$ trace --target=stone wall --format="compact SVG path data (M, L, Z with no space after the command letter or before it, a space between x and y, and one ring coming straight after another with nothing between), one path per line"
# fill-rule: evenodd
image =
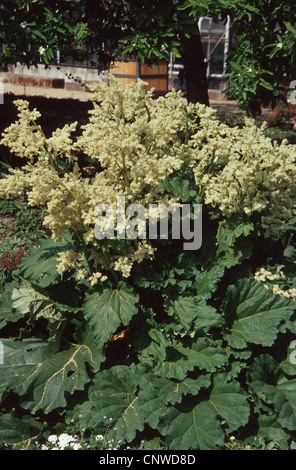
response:
M9 65L6 71L0 73L0 77L4 83L7 82L17 85L26 86L32 86L48 88L61 88L71 90L84 90L86 84L95 82L99 79L107 81L108 79L108 71L99 74L96 69L92 69L80 67L62 66L51 66L47 68L42 64L28 68L28 67L18 64L17 66Z

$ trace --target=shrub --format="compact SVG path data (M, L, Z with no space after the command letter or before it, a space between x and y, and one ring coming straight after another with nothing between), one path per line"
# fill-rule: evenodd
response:
M292 145L274 143L248 118L242 128L228 126L218 121L215 111L202 105L187 105L179 93L173 92L158 100L155 106L141 81L122 90L111 76L111 88L100 82L93 89L94 107L81 135L75 141L70 138L76 124L66 126L47 139L36 122L39 115L23 101L17 101L20 120L5 131L2 142L27 163L0 181L1 195L26 193L30 204L47 206L46 224L51 230L52 238L43 240L19 266L20 275L7 285L1 300L0 318L5 361L0 367L2 408L0 435L3 445L23 448L45 435L61 435L73 421L95 436L105 433L105 417L113 419L105 435L106 442L132 444L144 440L173 450L225 448L230 436L245 445L258 441L262 447L286 449L294 447L296 397L294 391L296 368L294 359L295 313L295 154ZM197 249L184 249L188 236L173 237L173 216L168 237L140 238L139 222L127 210L133 204L147 208L163 205L202 207L202 245ZM117 215L114 237L98 237L98 206ZM124 198L127 218L124 226L117 208L118 197ZM119 236L133 221L135 225L130 237ZM85 174L83 154L91 161L91 171ZM200 213L190 211L191 223L200 222ZM145 211L145 224L151 222Z
M295 122L296 114L296 106L290 103L281 103L276 106L276 107L274 111L267 119L267 123L268 127L277 127L282 125L288 122L294 123Z

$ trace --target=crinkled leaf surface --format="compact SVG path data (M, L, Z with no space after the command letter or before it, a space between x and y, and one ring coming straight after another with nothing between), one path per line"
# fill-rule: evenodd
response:
M17 393L22 396L22 406L26 409L30 409L33 414L42 409L46 414L56 408L65 407L67 403L65 396L66 392L72 394L77 390L83 390L84 387L90 380L86 367L86 363L92 363L93 359L93 354L89 346L83 344L72 345L66 350L53 354L48 344L40 340L30 340L16 341L3 339L4 349L4 362L0 367L0 382L2 386Z
M22 276L31 282L41 287L45 287L60 280L60 276L56 269L58 253L67 250L73 249L73 242L70 234L65 234L64 239L60 242L56 242L52 239L43 239L39 241L39 246L32 249L30 256L23 258L19 267Z
M102 347L107 340L113 335L120 326L127 326L133 317L138 311L137 304L138 300L138 296L132 289L124 285L122 285L116 289L108 288L103 290L103 292L95 292L87 296L83 306L83 314L88 321L92 329L98 346Z
M251 223L241 223L235 218L227 220L219 224L217 235L217 240L216 261L218 265L229 268L240 263L245 259L250 257L252 253L252 249L253 245L251 239L247 238L254 228Z
M290 438L290 434L283 429L280 425L275 415L267 416L269 415L260 415L258 418L258 423L259 427L258 432L258 437L263 439L267 442L274 442L280 450L288 450L289 448L288 442Z
M209 401L217 412L227 423L229 427L226 431L232 432L245 425L248 421L250 413L250 409L246 392L242 389L239 383L235 381L227 382L225 374L219 374L214 382L214 386L210 396Z
M43 425L36 421L30 417L23 416L22 420L12 414L12 413L0 415L0 445L8 445L12 446L16 450L26 450L33 440L35 441L39 436Z
M282 427L291 431L296 431L296 379L291 380L284 380L278 383L276 387L268 390L267 397L269 403L273 403L275 409L278 413L278 421Z
M225 375L221 375L215 382L209 398L209 400L202 401L196 405L192 404L192 399L184 400L182 404L169 408L166 414L162 413L159 417L159 429L162 434L166 435L167 442L170 450L188 450L192 449L209 450L213 450L224 445L224 432L221 426L221 421L225 420L228 425L227 431L231 432L243 426L248 422L250 411L246 393L240 389L239 383L233 382L227 383Z
M170 450L215 450L219 446L223 446L224 442L224 432L218 419L217 414L210 402L204 401L191 408L185 405L172 407L162 419L159 428L160 432L165 435L167 444Z
M18 284L17 280L12 282L5 285L2 293L0 297L0 329L2 329L7 323L11 322L15 322L22 318L22 314L13 310L12 301L11 297L14 289Z
M183 396L190 395L194 396L198 394L201 389L207 389L211 384L211 374L199 374L197 378L194 379L189 377L185 378L183 381L179 382L169 380L163 385L159 391L159 395L163 402L167 404L174 404L179 403L183 400Z
M138 378L136 369L134 367L122 366L115 366L109 369L101 371L96 374L93 385L89 388L89 400L92 406L89 409L88 414L85 414L84 419L89 425L95 427L106 419L112 418L112 425L117 429L113 431L114 439L130 442L135 438L137 431L142 431L144 427L143 417L139 407L139 400L137 394Z
M282 427L291 431L296 430L296 379L287 380L284 376L282 376L279 367L272 357L267 354L265 354L255 358L251 374L251 386L259 398L266 403L272 404L274 409L277 414L277 421Z
M20 286L20 287L14 289L12 293L12 304L13 308L23 315L29 314L33 316L37 319L41 317L47 318L49 320L59 320L62 318L62 314L56 309L55 303L51 299L34 289L29 282L24 280Z
M156 365L154 369L156 373L169 379L174 378L181 380L185 379L188 371L192 371L195 369L200 369L201 371L214 372L228 361L228 354L222 347L222 343L219 341L214 341L209 338L200 337L197 340L188 342L184 344L180 343L171 348L168 348L166 360Z
M169 302L168 313L176 316L181 325L188 330L192 328L196 331L201 332L206 332L213 327L220 327L223 323L223 318L214 308L202 301L197 297L189 297L181 296L177 299Z
M206 271L197 271L196 278L195 287L199 298L201 297L208 300L216 289L219 282L223 275L225 270L224 266L217 265Z
M186 394L197 395L202 388L207 388L211 386L211 379L210 374L206 375L201 375L196 379L186 378L184 381L180 382L157 377L153 375L146 374L143 379L139 393L139 404L145 420L152 428L157 429L160 417L165 415L167 411L167 404L173 404L180 403Z
M196 191L190 187L190 182L187 180L182 180L182 178L178 176L176 177L175 177L170 180L163 180L162 184L166 191L168 191L170 195L174 198L178 199L182 202L187 202L191 200L195 197L196 197Z
M164 402L160 396L160 391L170 382L164 378L146 377L143 383L139 392L139 405L143 416L145 420L153 429L157 429L160 417L166 413L167 408Z
M279 327L280 323L289 319L295 311L296 303L288 298L273 294L273 292L267 289L258 281L251 279L241 279L234 285L229 286L227 293L227 301L225 307L225 313L232 325L230 332L227 338L230 345L235 348L242 349L246 347L248 343L260 344L262 346L272 346L279 332Z

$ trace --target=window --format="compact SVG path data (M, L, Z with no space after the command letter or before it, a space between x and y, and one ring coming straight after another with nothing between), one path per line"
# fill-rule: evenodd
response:
M228 16L227 22L221 21L218 23L214 23L213 19L209 17L201 17L198 24L201 36L204 56L207 63L207 78L221 78L224 76L226 69L226 62L229 46L229 40L230 20Z
M226 61L229 48L230 28L230 18L228 17L227 22L221 21L218 23L214 23L213 19L209 17L201 17L198 23L205 60L207 64L207 78L223 78L226 71ZM172 78L177 76L181 68L183 68L181 59L176 59L172 53L171 56L169 66L169 77Z

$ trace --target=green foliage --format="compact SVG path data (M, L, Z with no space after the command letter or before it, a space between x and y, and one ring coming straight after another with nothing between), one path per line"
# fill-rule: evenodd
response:
M184 59L187 40L199 34L197 22L201 16L212 16L216 21L230 17L231 23L232 46L227 58L227 77L231 85L224 91L233 99L237 100L243 110L254 116L261 113L261 106L274 105L283 98L279 92L284 82L295 80L296 68L295 50L296 32L290 19L296 15L295 5L282 0L271 1L263 0L256 2L236 0L167 0L160 2L156 0L101 0L97 2L55 0L55 2L44 0L36 2L31 0L22 2L15 0L11 2L5 2L1 11L0 31L4 34L2 41L6 45L0 55L0 61L3 65L20 62L27 65L43 63L47 66L55 61L56 48L63 54L77 56L79 61L87 59L101 69L108 66L115 58L124 56L137 58L142 62L154 64L163 59L168 61L172 52L176 57ZM202 55L198 69L202 70Z
M17 267L22 257L28 254L29 246L37 242L38 238L45 236L48 232L42 225L44 211L37 208L30 207L23 198L8 197L0 200L0 237L1 241L0 250L0 291L6 283L12 280L12 273Z
M230 82L230 87L224 91L233 99L238 101L242 109L254 116L261 114L261 106L267 106L271 103L273 107L284 98L281 93L284 82L290 82L294 79L296 68L294 49L295 45L295 31L291 24L291 19L295 14L295 7L281 0L271 3L263 0L254 5L247 4L243 5L239 2L235 2L231 5L232 31L234 43L228 58L228 69L227 76Z
M278 237L267 236L256 212L247 217L245 213L233 213L225 216L220 209L205 203L194 181L194 174L185 165L160 181L158 197L177 198L189 204L203 203L203 239L201 249L194 251L184 251L181 240L157 238L150 241L157 250L154 258L146 258L132 266L130 276L117 280L110 277L93 285L87 276L77 276L75 263L63 271L58 271L60 254L86 254L94 241L81 236L68 225L61 241L46 238L41 240L22 261L12 281L6 284L0 299L0 327L3 362L0 366L0 445L3 449L34 448L35 442L46 442L51 435L65 435L71 425L79 426L79 437L105 449L112 443L120 447L131 446L149 448L166 448L170 450L215 450L229 448L294 449L296 432L295 359L296 286L295 277L295 217L283 223ZM196 127L203 136L201 141L196 140L199 155L207 144L207 131L212 141L213 135L222 126L210 113L202 123L193 123L182 107L181 124L190 119L192 136ZM106 255L122 251L125 239L97 241ZM206 163L203 172L208 175L213 159L212 153L203 152ZM232 143L239 139L242 129L232 130ZM165 114L169 123L176 110L175 105ZM242 154L234 163L245 161L255 156ZM134 114L130 105L128 125L132 127ZM118 120L123 128L126 123L122 111ZM151 117L138 110L138 114L151 121ZM222 127L223 139L227 139L226 127ZM71 188L76 189L81 181L77 179ZM103 436L101 444L93 436ZM216 166L223 167L222 157ZM262 142L265 135L258 134ZM109 100L114 110L114 100Z
M274 111L267 119L267 123L268 127L274 127L283 125L290 122L293 127L296 117L296 106L290 103L287 104L283 103L279 103L281 104L277 105Z
M231 21L232 44L227 59L227 75L230 85L225 91L229 97L239 102L241 109L254 116L261 114L261 107L270 104L274 107L278 101L282 99L280 92L284 82L290 82L294 79L296 70L295 53L294 54L296 33L291 20L295 15L295 6L283 0L278 0L271 3L267 0L261 0L255 3L249 2L222 0L217 1L209 0L201 2L197 0L186 0L181 8L186 10L189 16L196 19L205 14L216 19L225 19L228 14Z
M73 8L73 4L64 5L60 1L50 2L45 1L39 2L29 0L25 2L20 2L16 0L12 2L5 2L2 6L0 29L3 34L0 42L4 45L3 50L0 55L0 63L4 64L20 62L27 65L36 64L41 62L47 65L55 59L55 50L62 47L67 43L75 47L79 41L87 39L88 33L85 22L79 21L79 17Z
M220 449L227 444L227 435L234 434L239 440L240 434L254 437L258 425L257 435L266 444L271 441L280 448L288 448L296 427L294 386L296 370L289 361L288 348L295 319L295 301L276 295L252 278L238 278L243 265L256 262L248 249L242 249L238 258L236 251L240 241L248 236L249 230L246 225L225 246L217 224L214 245L220 246L220 254L204 271L200 269L201 254L194 256L177 251L173 244L169 247L190 269L182 268L175 263L174 277L166 271L161 263L150 266L150 275L138 272L137 283L141 288L123 283L116 288L92 291L83 283L75 285L68 279L73 288L61 291L62 279L53 269L57 247L53 241L45 240L22 262L20 270L24 279L8 285L1 299L2 326L5 361L0 367L2 402L1 431L3 444L17 448L41 437L48 427L46 416L63 410L66 422L80 418L80 425L96 434L102 433L105 416L112 418L106 437L110 441L132 444L138 436L149 430L160 434L168 449ZM19 337L5 338L5 330L12 322L19 326ZM15 394L19 396L18 403L24 414L9 415ZM162 287L151 276L152 271L161 273ZM268 428L263 424L268 415L272 423ZM34 331L42 332L42 337L31 337ZM250 418L255 413L259 421L257 425ZM69 239L64 246L74 242Z

